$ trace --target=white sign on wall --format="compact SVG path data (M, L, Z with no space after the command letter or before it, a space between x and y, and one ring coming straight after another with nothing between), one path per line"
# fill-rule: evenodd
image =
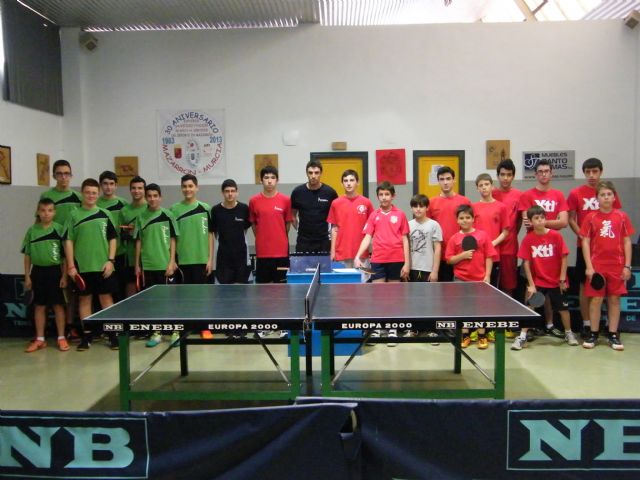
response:
M522 153L523 157L523 180L531 180L535 179L535 169L539 160L543 159L548 160L552 167L554 179L574 179L575 165L575 151L571 150L557 151L526 151Z
M174 180L186 174L192 174L198 177L221 178L226 177L226 163L224 153L225 140L226 140L224 127L225 113L223 109L186 109L182 110L162 110L157 112L158 141L159 153L159 178L163 180Z

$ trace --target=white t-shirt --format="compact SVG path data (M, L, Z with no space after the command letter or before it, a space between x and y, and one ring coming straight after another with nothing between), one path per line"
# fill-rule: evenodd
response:
M442 241L443 237L442 230L439 223L432 219L428 219L425 223L420 223L413 219L409 223L410 231L411 269L428 272L432 272L434 257L434 241Z

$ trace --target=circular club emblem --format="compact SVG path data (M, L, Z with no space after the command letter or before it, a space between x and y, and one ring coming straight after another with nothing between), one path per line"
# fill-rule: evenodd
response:
M390 221L393 225L394 224L398 222L398 217L394 215L390 217Z
M367 209L365 205L358 205L357 210L358 213L361 214L365 214Z

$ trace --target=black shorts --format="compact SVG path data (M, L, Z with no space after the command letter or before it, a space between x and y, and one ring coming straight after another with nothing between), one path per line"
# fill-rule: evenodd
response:
M331 242L328 238L327 240L313 241L297 240L295 249L296 253L311 253L316 254L325 253L329 254L331 246Z
M159 285L172 284L173 282L167 280L167 278L165 275L165 270L150 271L146 270L144 272L144 283L143 288L145 289L155 285Z
M576 258L575 271L574 273L577 283L582 284L586 281L586 266L583 254L582 248L578 247L576 254Z
M133 267L128 266L126 267L125 267L122 274L122 278L124 278L126 284L135 283L136 283L136 279L135 268Z
M287 268L290 266L289 257L283 257L279 258L256 258L256 283L286 283L286 278Z
M194 264L192 265L180 265L180 269L183 273L182 284L207 284L206 264Z
M490 277L490 284L495 287L497 288L499 284L500 272L500 262L494 262L492 267L492 271Z
M372 262L371 267L374 273L371 276L371 280L374 281L384 279L387 281L398 281L401 279L400 275L404 262L396 262L378 263Z
M110 294L112 295L118 291L118 280L115 272L107 278L103 278L103 272L86 272L81 274L87 287L82 291L77 291L77 296L102 295Z
M414 269L410 270L409 279L410 282L428 282L431 272L429 272L418 270L412 270Z
M548 296L553 310L555 312L568 311L569 305L566 295L561 292L559 287L553 288L537 287L536 285L536 290L542 293L546 296Z
M450 282L454 281L453 265L448 264L446 261L442 260L440 264L438 275L438 282Z
M33 304L38 305L45 306L58 305L65 305L65 300L63 291L60 287L61 273L61 267L58 265L45 267L33 266L31 271L32 289L34 296Z
M230 266L232 265L219 264L216 268L216 272L215 272L218 283L223 284L244 284L248 283L250 273L252 268L248 265L241 265Z

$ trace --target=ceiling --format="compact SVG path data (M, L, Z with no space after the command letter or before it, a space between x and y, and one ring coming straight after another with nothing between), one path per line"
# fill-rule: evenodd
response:
M275 28L294 27L300 24L319 24L324 26L491 22L551 21L623 18L632 10L640 10L640 0L16 0L59 26L81 28L88 31L173 30L247 28Z

